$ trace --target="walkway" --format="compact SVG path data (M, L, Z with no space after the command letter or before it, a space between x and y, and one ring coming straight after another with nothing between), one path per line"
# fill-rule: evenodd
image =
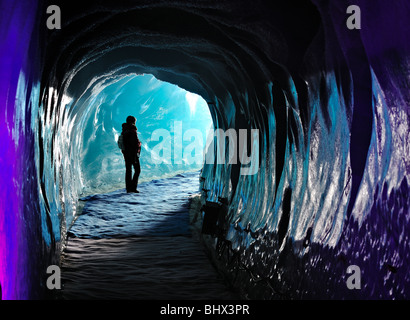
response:
M62 280L63 286L62 295L64 299L132 299L161 300L206 299L219 300L236 298L228 289L211 264L199 242L191 233L189 225L189 211L188 200L198 182L198 174L184 174L173 178L154 181L140 186L141 194L127 194L122 190L108 194L88 197L83 213L74 224L62 260Z

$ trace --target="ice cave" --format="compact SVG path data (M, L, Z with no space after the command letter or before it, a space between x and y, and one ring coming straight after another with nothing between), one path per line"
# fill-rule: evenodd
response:
M198 172L194 177L205 210L214 204L219 209L218 232L206 235L205 245L221 271L247 299L408 299L410 295L410 155L410 79L409 2L405 0L385 1L281 0L269 1L221 0L184 0L92 1L0 0L0 77L0 296L3 300L49 298L46 282L48 265L59 265L64 242L81 208L80 204L93 196L123 188L123 159L115 143L126 115L135 113L142 146L142 183L175 177L182 172ZM149 156L154 148L152 133L157 129L177 133L179 127L204 132L210 128L249 132L244 148L249 151L255 142L256 172L243 174L244 163L238 162L185 163L169 150L175 164L157 163ZM349 28L347 22L351 15L346 8L353 4L360 8L360 28ZM361 271L360 291L346 284L353 266ZM61 26L50 28L50 5L60 8ZM253 140L252 131L258 132L258 140ZM188 137L179 141L186 144L192 140ZM152 191L147 187L144 202Z

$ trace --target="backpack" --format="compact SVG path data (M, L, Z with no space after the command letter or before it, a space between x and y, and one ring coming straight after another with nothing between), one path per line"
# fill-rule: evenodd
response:
M125 148L124 149L123 136L123 135L122 132L118 139L117 143L120 150L121 149L123 152Z

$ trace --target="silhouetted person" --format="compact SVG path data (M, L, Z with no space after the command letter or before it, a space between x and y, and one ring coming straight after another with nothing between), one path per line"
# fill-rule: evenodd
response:
M139 176L141 171L139 158L141 149L141 143L138 138L136 125L136 118L132 116L128 116L125 123L122 124L123 143L124 147L122 152L124 156L126 169L125 181L126 183L126 189L128 193L140 193L137 189L138 181ZM132 166L134 169L134 174L132 177Z

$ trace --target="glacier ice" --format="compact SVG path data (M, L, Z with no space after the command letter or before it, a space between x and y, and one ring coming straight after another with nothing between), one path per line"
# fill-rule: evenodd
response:
M60 4L64 17L61 31L44 31L44 0L1 3L4 14L11 19L1 19L0 82L0 151L3 182L0 186L0 206L0 283L3 298L31 298L45 295L41 278L46 266L58 262L61 245L71 221L78 213L78 196L102 191L121 186L121 156L115 144L125 113L135 112L145 153L153 149L148 137L161 119L180 120L185 128L206 128L204 120L223 130L259 129L259 169L257 175L241 175L239 164L205 164L202 170L203 201L228 200L226 237L219 239L227 245L211 250L228 250L238 258L227 274L241 279L240 283L251 297L289 298L409 298L409 177L409 43L406 31L408 11L407 0L358 2L362 16L362 30L346 29L345 14L348 1L307 1L297 5L294 1L281 2L232 0L216 2L146 0L133 4L110 0L85 2L82 7ZM349 291L344 280L347 266L357 264L367 276L360 292ZM143 163L142 178L149 179L177 172L181 167ZM192 94L198 94L206 101L210 115L201 113L192 106L205 103ZM173 94L166 94L172 84L181 87Z

